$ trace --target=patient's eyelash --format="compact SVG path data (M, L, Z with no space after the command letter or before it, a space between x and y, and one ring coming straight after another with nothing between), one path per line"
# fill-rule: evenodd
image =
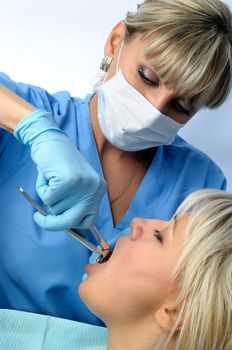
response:
M163 243L163 237L160 231L155 229L154 231L153 229L153 234L155 238L159 241L161 242L159 243Z

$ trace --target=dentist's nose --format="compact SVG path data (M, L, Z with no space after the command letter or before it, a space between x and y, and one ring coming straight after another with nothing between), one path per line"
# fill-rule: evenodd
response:
M166 114L168 106L169 106L171 100L173 99L174 93L172 89L167 89L167 87L163 86L161 86L156 92L155 96L154 97L154 103L153 103L158 110L162 113Z

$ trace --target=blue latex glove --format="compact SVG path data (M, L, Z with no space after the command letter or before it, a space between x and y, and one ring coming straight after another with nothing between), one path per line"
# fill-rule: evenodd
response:
M38 171L38 176L36 185L36 189L41 199L49 208L50 215L44 216L37 212L34 215L34 221L46 230L65 230L70 228L87 229L94 223L106 187L105 182L97 173L76 148L72 144L63 131L58 128L51 114L43 110L36 110L18 123L13 134L18 140L31 148L31 156L33 160L37 165Z
M111 240L108 242L110 246L111 249L113 250L118 240L121 236L127 236L131 234L131 228L129 227L125 229L122 232L116 236ZM90 255L89 261L89 265L90 264L96 263L97 260L99 256L100 255L94 252ZM86 273L82 276L82 281L83 281L89 276ZM100 246L97 247L101 248Z

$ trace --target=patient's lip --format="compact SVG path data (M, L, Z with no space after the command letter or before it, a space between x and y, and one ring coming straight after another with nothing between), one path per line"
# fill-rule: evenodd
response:
M110 250L108 250L108 253L106 250L106 255L104 256L99 256L99 258L97 260L98 263L103 264L101 263L106 263L108 261L112 254L112 251Z
M95 263L93 264L87 264L85 267L85 272L88 274L90 271L95 269L97 265L98 266L101 264Z

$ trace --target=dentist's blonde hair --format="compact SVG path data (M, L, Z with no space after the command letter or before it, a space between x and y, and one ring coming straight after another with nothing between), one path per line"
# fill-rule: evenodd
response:
M183 251L174 272L174 280L178 282L180 289L176 307L179 308L179 313L173 328L161 349L169 349L168 345L174 335L176 342L175 350L232 350L232 194L217 190L203 190L194 193L186 199L176 212L177 218L183 217L190 210L190 217L185 232L185 243ZM175 330L178 324L181 324L181 330L177 332Z
M140 34L144 38L148 39L148 46L145 52L145 57L151 61L153 67L160 76L161 80L165 83L171 82L177 94L191 98L193 102L200 107L205 107L213 108L221 105L230 92L232 81L232 15L227 5L218 0L145 0L139 7L136 12L128 12L125 22L127 28L125 37L125 41L133 39L136 34Z

